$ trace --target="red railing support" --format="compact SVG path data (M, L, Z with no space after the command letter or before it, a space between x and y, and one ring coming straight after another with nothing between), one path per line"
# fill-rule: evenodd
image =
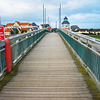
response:
M11 50L10 41L7 39L5 39L5 53L6 65L7 69L6 70L7 73L11 71L12 69L12 63L11 54Z

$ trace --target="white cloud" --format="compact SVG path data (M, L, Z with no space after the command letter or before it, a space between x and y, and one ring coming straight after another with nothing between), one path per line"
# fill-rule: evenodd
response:
M76 14L73 14L68 17L71 24L71 25L75 24L76 25L80 25L78 26L83 28L85 27L89 27L92 28L90 27L94 28L92 27L97 28L99 27L100 29L100 23L99 25L100 21L100 14L96 14L92 13L92 14L87 13L83 14L85 13L80 13Z
M91 0L93 1L89 0L50 0L52 1L44 0L0 0L0 14L2 17L0 18L4 19L2 21L3 23L7 23L6 21L8 20L9 23L9 19L11 21L18 20L22 20L38 22L42 22L42 20L43 14L42 16L43 4L44 4L47 10L47 17L49 17L51 22L52 22L52 26L53 26L53 22L55 27L55 22L59 20L58 17L59 15L58 10L60 2L62 5L62 15L67 13L68 15L70 14L69 18L68 16L70 22L73 23L81 23L85 22L83 23L91 22L89 23L95 22L93 23L98 22L99 22L100 18L99 9L93 8L92 7L95 5L97 7L96 5L99 5L100 0ZM91 13L94 9L96 11L94 12L92 13L94 14L90 14L90 12L86 11L84 11L85 6L86 7L88 8L89 5L91 7ZM81 7L82 8L83 12L80 13L80 9ZM75 12L77 8L78 10L79 8L79 10L76 11L78 12ZM72 12L74 12L75 13L73 15ZM99 13L97 14L94 13ZM84 12L84 15L83 13Z
M31 0L28 1L24 0L1 0L0 3L0 12L2 16L15 16L17 14L21 14L28 13L26 14L31 13L33 13L31 14L42 12L43 8L41 0L38 0L34 2ZM58 7L54 5L48 4L46 4L45 7L47 8L48 12L52 10L53 11L57 9Z
M18 2L20 1L8 0L10 1L6 0L2 0L1 2L0 0L0 10L1 8L0 12L2 16L10 16L22 13L24 13L30 10L30 8L29 4L22 1Z
M93 14L85 13L87 14L81 13L77 13L79 14L73 14L69 16L69 20L71 20L73 22L81 21L81 22L85 21L89 22L92 21L90 22L99 21L100 19L100 14Z
M95 0L91 2L91 0L68 0L70 1L66 2L66 4L62 6L62 7L66 8L65 7L70 10L74 10L80 8L81 8L87 5L90 5L95 2ZM97 1L98 0L96 0L96 1Z
M81 28L90 28L88 29L93 28L100 28L100 24L98 23L77 23L77 25Z
M48 4L46 4L46 8L49 10L53 10L58 9L58 7L54 5Z

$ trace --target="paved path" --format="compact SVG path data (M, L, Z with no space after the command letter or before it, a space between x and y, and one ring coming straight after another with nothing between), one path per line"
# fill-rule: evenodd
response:
M63 43L61 39L58 34L54 33L52 33L46 35L32 50L25 58L19 66L19 70L18 75L13 78L4 88L0 94L0 100L92 100L86 84L84 81L82 76L81 73L79 73L77 68L67 49Z

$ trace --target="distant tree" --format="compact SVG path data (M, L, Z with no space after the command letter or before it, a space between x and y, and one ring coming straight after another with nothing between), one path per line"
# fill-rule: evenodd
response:
M94 29L92 28L90 29L88 30L91 31Z
M96 34L99 35L100 35L100 33Z
M17 35L19 32L17 28L15 32Z
M90 31L88 32L90 32L94 29L92 28L88 30Z
M89 29L88 30L90 35L94 35L92 33L93 28Z
M11 35L15 34L14 33L13 29L12 31L11 29Z

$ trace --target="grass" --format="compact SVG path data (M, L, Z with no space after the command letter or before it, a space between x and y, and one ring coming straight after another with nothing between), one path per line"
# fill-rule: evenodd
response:
M100 39L100 35L87 35L94 38Z
M6 84L15 76L16 76L16 75L18 71L18 66L20 64L15 65L17 66L14 66L11 72L5 75L5 76L0 82L0 92Z
M93 100L100 100L100 93L94 82L93 82L91 78L82 65L79 61L76 56L73 52L69 46L66 42L61 35L62 34L59 34L65 45L70 53L72 57L75 62L75 64L76 64L78 69L81 74L82 72L83 78L84 76L84 81L85 81L88 87L89 91L91 94L93 98Z
M5 35L5 38L10 37L15 35Z

